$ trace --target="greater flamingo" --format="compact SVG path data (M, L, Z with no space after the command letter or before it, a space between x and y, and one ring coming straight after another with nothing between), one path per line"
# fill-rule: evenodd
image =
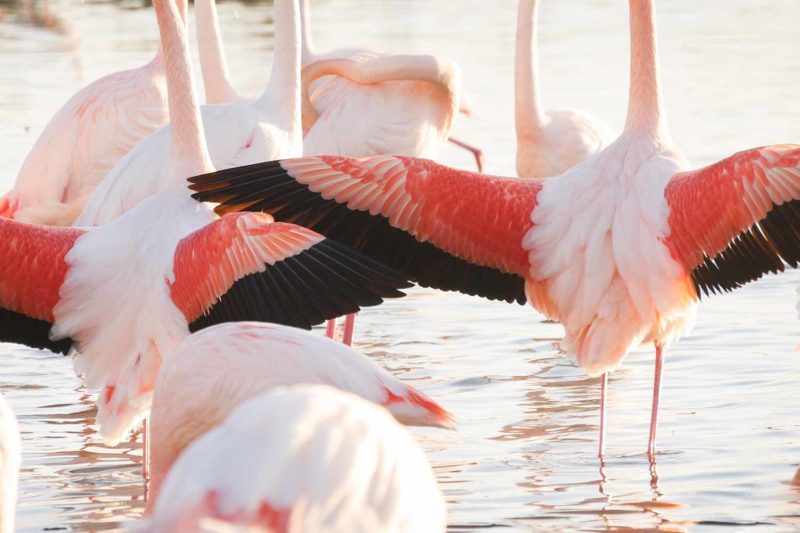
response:
M300 109L300 18L298 0L275 0L276 33L275 44L275 59L269 84L263 94L254 102L202 106L201 114L211 160L216 168L224 168L278 158L302 155L302 135ZM115 219L161 189L170 179L170 169L162 163L169 158L172 125L166 125L137 145L113 168L98 187L75 224L81 226L103 225ZM203 13L202 2L198 14ZM204 52L201 58L206 58L208 54Z
M93 191L115 164L139 142L169 120L164 73L163 51L161 45L154 58L142 67L110 74L86 86L61 107L47 124L23 163L13 188L0 199L0 216L11 217L21 221L54 225L70 225L81 212Z
M142 520L139 531L157 531L165 533L202 530L202 524L213 524L248 527L247 531L324 531L329 533L376 532L443 532L445 527L445 507L442 495L425 454L407 431L392 418L386 410L355 395L324 385L297 385L259 394L242 403L220 424L189 445L170 470L155 501L152 515Z
M395 289L409 285L397 274L306 229L289 224L275 224L269 215L248 214L217 218L210 209L189 198L185 177L213 169L206 151L196 96L193 88L183 25L173 0L154 1L164 49L169 95L172 124L172 158L160 163L170 169L171 179L164 189L108 225L87 229L36 226L0 218L0 278L0 339L67 352L74 341L78 348L74 366L91 388L99 388L97 421L105 441L113 444L148 411L153 386L163 355L192 330L230 320L265 320L308 328L314 323L357 310L358 306L378 304L382 298L402 295Z
M606 374L618 367L631 348L643 342L655 343L656 360L648 455L654 457L663 358L666 347L692 325L700 293L730 291L767 273L797 266L800 252L800 145L775 145L746 150L701 169L688 170L685 158L672 148L664 116L658 80L653 0L631 0L631 72L629 106L624 131L613 144L559 176L543 180L524 180L482 175L442 166L428 160L389 156L355 159L331 156L310 157L259 164L192 178L196 199L222 202L217 211L264 210L278 219L306 225L409 274L418 284L522 304L527 300L543 314L562 323L566 333L561 347L591 375L602 375L600 454L604 444Z
M18 478L21 460L21 449L19 432L15 415L4 397L0 394L0 533L13 533L15 520Z
M149 495L151 502L157 499L162 480L182 450L202 434L221 422L242 402L253 396L282 385L309 384L327 384L386 407L400 422L408 424L454 428L451 415L431 399L396 378L364 355L342 344L300 329L272 324L249 322L233 322L207 328L184 339L169 355L159 374L154 391L153 406L149 424L151 442Z
M303 103L304 155L336 154L356 157L390 154L437 158L442 145L448 140L454 119L460 111L468 115L472 112L461 90L460 70L456 62L428 55L390 55L361 48L338 49L322 54L315 52L311 35L309 0L301 0L302 22ZM452 140L455 144L472 152L480 172L483 164L483 152L462 141Z
M541 178L558 175L602 149L612 139L609 128L595 119L581 112L570 110L544 111L539 92L538 49L538 0L520 0L518 10L515 67L515 122L517 142L516 168L518 176L525 178Z

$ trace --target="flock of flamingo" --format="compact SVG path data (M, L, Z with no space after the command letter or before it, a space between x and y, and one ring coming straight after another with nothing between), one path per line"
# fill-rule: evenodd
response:
M413 284L531 306L564 326L563 351L591 375L601 375L599 456L604 454L606 377L641 342L655 345L655 368L648 454L654 457L663 361L668 346L691 329L700 295L729 290L800 262L800 146L774 145L742 152L695 171L670 142L660 91L653 0L629 0L631 53L629 105L624 130L614 141L603 124L574 110L545 111L537 92L536 0L519 0L516 54L517 178L482 175L482 151L449 136L456 117L471 112L455 62L431 55L393 55L357 48L320 53L312 49L308 0L275 0L275 59L269 84L255 102L240 97L230 81L213 0L195 0L199 53L207 104L199 105L189 58L186 0L152 0L162 41L154 59L140 68L111 74L78 91L51 119L24 162L13 188L0 202L0 340L73 355L76 373L97 393L97 424L105 443L114 444L144 421L145 479L149 481L146 515L133 529L164 532L217 531L226 524L255 531L444 531L445 503L425 454L400 424L456 428L451 414L423 393L407 385L351 347L356 311L399 296ZM0 532L12 531L21 448L14 414L0 397ZM473 152L479 172L446 167L433 161L448 140ZM306 330L328 320L327 338ZM336 317L347 315L339 343Z

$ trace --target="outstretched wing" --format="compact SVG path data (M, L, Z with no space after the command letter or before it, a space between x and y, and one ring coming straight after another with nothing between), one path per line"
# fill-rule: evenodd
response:
M795 268L800 260L800 145L774 145L741 152L702 169L676 174L667 185L665 194L670 210L669 222L670 235L666 242L675 257L690 271L698 293L730 291L771 272L783 271L786 263Z
M276 161L230 169L190 179L195 199L221 203L218 212L245 210L269 212L278 219L308 227L407 274L420 285L512 302L525 303L524 280L529 268L527 251L522 248L523 235L532 227L531 217L542 182L489 176L443 166L429 160L396 156L380 156L356 159L336 156L320 156Z
M18 222L8 219L0 218L0 282L0 341L18 343L66 354L72 346L72 339L52 341L48 335L53 321L53 309L59 298L59 291L68 270L64 257L84 231L72 228L41 226Z
M388 298L404 296L398 289L411 286L403 275L303 227L285 223L274 223L270 215L248 213L226 215L184 238L177 247L174 263L174 280L170 285L171 299L185 315L193 331L222 322L248 320L271 322L304 328L344 314L356 312L362 307L376 305Z

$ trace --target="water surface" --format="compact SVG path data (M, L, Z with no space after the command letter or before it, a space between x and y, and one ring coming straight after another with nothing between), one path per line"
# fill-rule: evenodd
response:
M454 532L499 527L510 530L704 530L724 526L751 531L788 531L800 528L800 482L793 482L800 460L800 354L794 351L800 339L794 305L797 272L765 279L733 294L711 298L701 306L695 331L670 350L665 370L657 464L652 467L645 455L653 368L652 347L638 348L610 379L608 450L603 466L596 457L599 381L588 378L558 351L562 330L531 309L425 290L361 314L356 345L393 372L436 397L459 418L459 432L414 430L434 465L449 505L449 522ZM710 2L675 0L659 5L659 40L665 98L674 141L695 164L705 164L741 149L777 142L800 142L800 4L791 0ZM142 513L141 448L135 440L107 449L96 436L91 394L81 387L67 358L10 345L0 345L0 387L19 416L25 445L18 527L22 532L116 530ZM359 44L396 52L436 52L458 60L479 117L458 122L455 133L485 149L488 172L511 175L514 169L512 90L515 2L396 0L317 0L313 17L319 48ZM0 14L0 191L9 188L26 153L51 114L82 85L112 70L140 65L155 51L157 34L153 13L134 4L58 2L51 4L58 21L55 31L26 23L21 13L8 8ZM618 0L544 1L541 16L543 99L548 108L586 109L618 129L623 124L627 93L628 47L626 3ZM266 82L271 62L273 33L271 5L229 2L219 6L233 79L244 94L257 95ZM470 155L447 147L442 160L470 168Z

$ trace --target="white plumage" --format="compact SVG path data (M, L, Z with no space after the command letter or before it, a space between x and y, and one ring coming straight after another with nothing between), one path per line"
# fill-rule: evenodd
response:
M279 389L253 397L239 406L222 424L210 431L186 449L168 475L151 517L139 524L138 531L219 531L222 523L258 531L317 531L350 533L386 531L418 533L443 531L445 526L444 502L430 466L423 452L408 433L384 409L351 394L321 385L304 385Z
M262 96L253 103L233 103L201 106L201 111L207 147L215 168L222 169L279 158L297 156L302 153L302 135L299 98L300 56L300 16L296 0L279 0L275 2L276 14L276 31L275 60L269 85ZM171 126L167 125L154 133L129 152L108 174L92 196L83 212L74 224L81 226L95 226L110 222L162 188L169 181L170 167L163 162L170 151Z
M23 163L13 189L0 200L0 212L22 221L55 225L69 225L81 212L94 189L118 161L138 143L169 120L162 53L160 48L155 59L141 67L108 75L92 83L74 95L52 118L46 126Z
M396 378L362 354L342 344L304 330L271 324L251 322L237 322L217 325L198 332L184 339L171 353L160 372L156 385L150 422L151 438L151 494L157 496L163 477L182 450L200 435L221 422L242 402L255 395L279 386L302 383L330 385L386 407L400 421L407 424L452 427L452 418L438 404Z

